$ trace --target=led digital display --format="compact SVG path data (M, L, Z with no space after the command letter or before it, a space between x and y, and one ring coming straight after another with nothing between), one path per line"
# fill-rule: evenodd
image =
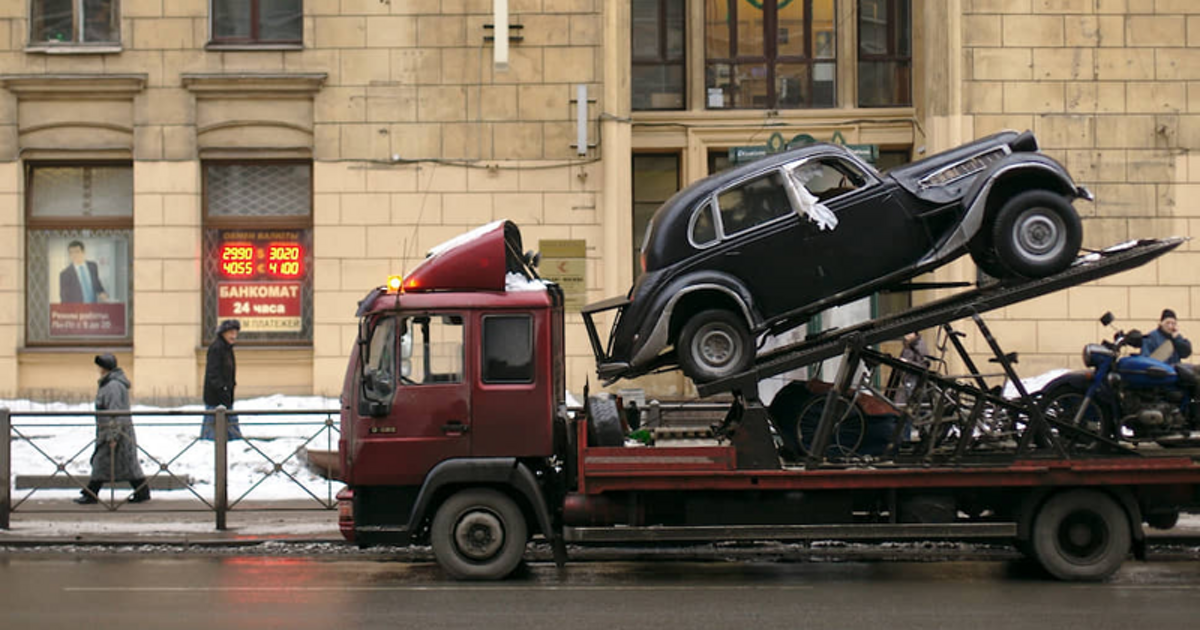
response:
M221 273L225 278L242 279L262 278L295 279L303 277L304 269L304 252L300 243L277 243L263 244L237 242L220 244L218 255Z

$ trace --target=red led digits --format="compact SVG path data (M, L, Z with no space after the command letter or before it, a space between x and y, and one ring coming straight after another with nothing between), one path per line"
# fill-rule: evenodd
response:
M227 278L250 279L261 277L280 279L297 279L303 276L304 268L303 264L304 254L302 246L297 243L273 243L262 245L258 243L235 242L221 244L217 252L222 275Z
M273 243L267 247L267 274L273 277L290 279L300 277L303 270L302 261L304 256L300 244L290 243L279 244Z
M253 276L255 272L254 263L255 248L250 244L246 243L226 243L221 246L219 253L222 275L232 278L247 278Z

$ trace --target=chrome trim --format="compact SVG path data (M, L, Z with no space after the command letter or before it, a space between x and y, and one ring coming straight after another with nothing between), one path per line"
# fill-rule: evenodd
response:
M707 249L719 244L722 240L722 232L719 217L719 213L715 206L715 197L710 195L693 213L689 220L687 228L687 238L690 245L697 250L702 250ZM712 214L715 236L713 240L702 244L697 244L692 237L694 225L703 210L707 210Z
M1011 148L1007 145L1001 145L990 147L968 157L945 166L921 178L918 182L918 186L922 190L935 187L943 187L967 177L977 174L987 169L988 163L977 170L966 173L945 182L937 184L930 184L929 180L945 172L965 163L979 158L985 155L998 151L1004 152L1003 155L992 162L997 161L1012 154Z
M669 326L674 308L678 302L684 295L701 290L715 290L723 293L734 299L740 307L746 320L748 327L753 330L753 320L748 307L737 293L725 286L716 284L707 283L688 287L676 293L664 308L650 334L631 360L630 365L637 366L646 364L661 354L668 344Z

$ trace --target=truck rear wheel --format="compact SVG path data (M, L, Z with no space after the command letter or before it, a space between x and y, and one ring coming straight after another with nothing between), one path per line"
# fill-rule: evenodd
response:
M523 513L513 500L499 491L488 489L471 489L455 493L439 507L433 520L431 531L431 544L438 563L454 578L464 580L496 580L505 578L517 567L523 557L528 537L528 530Z
M1130 551L1131 537L1129 521L1122 507L1105 493L1089 490L1075 490L1054 495L1041 506L1034 520L1031 543L1034 556L1049 573L1059 579L1069 581L1098 581L1107 578L1118 569Z

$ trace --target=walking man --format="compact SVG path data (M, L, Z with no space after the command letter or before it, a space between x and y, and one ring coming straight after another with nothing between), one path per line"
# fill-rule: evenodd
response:
M218 327L216 337L208 348L203 389L204 407L209 411L223 405L228 411L233 408L236 383L236 363L233 349L240 330L240 322L234 319L222 321ZM213 440L215 435L215 416L205 415L200 439ZM241 435L236 415L229 415L228 420L228 439L240 439Z
M98 493L105 482L127 481L134 491L128 502L138 503L150 500L150 491L138 459L136 438L131 417L127 415L113 416L98 416L96 418L96 445L91 460L92 470L88 486L74 502L81 504L94 504L98 502ZM96 411L128 411L130 407L128 391L130 383L114 356L106 353L95 357L94 361L99 368L101 375L95 405Z

